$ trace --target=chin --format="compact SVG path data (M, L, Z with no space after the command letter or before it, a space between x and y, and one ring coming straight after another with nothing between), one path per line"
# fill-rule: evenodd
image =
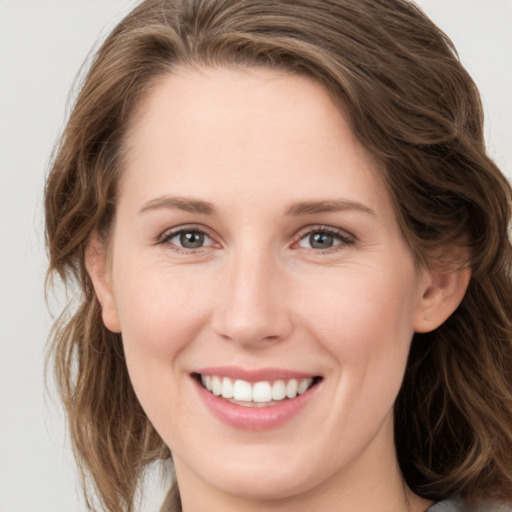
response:
M271 470L263 473L261 469L252 473L248 471L242 476L238 470L232 471L223 471L223 476L211 484L226 493L240 498L258 501L272 501L286 499L299 494L308 490L312 483L308 484L309 479L303 475L297 474L297 471L290 471L291 468L286 468L284 464L275 467Z
M276 451L275 455L268 453L267 457L256 458L250 461L237 459L227 459L220 465L218 459L211 459L211 463L202 466L198 472L204 481L208 482L213 487L227 494L241 498L259 501L271 501L285 499L301 494L318 484L322 478L321 472L311 473L313 465L294 457L284 457Z

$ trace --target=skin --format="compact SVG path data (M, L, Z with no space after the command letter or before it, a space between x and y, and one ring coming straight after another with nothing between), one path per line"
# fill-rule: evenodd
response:
M389 194L378 172L378 167L354 137L340 110L320 85L306 78L269 69L185 69L162 78L147 96L133 120L126 146L126 160L113 232L108 251L93 237L87 251L87 264L100 302L106 327L122 334L129 374L138 397L150 420L172 451L185 511L222 510L422 511L431 504L412 493L405 485L397 464L393 439L393 405L401 384L413 332L435 329L458 307L469 278L469 271L419 270L398 225ZM199 368L227 364L249 369L271 367L303 371L324 377L307 406L279 428L258 432L235 428L215 418L200 400L190 373ZM176 231L193 229L206 233L202 248L183 249ZM312 248L310 234L327 227L334 233L331 248ZM315 202L317 207L306 211L291 205ZM184 199L209 203L202 210ZM326 202L336 201L336 209L324 212Z

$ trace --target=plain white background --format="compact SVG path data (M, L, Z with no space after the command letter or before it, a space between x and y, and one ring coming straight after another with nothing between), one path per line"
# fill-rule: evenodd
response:
M135 5L135 0L0 0L0 352L0 512L85 512L76 483L76 476L66 436L63 417L54 401L45 397L43 378L44 348L51 321L44 298L45 257L42 212L43 185L51 149L65 121L67 96L79 67L93 45L102 39L119 19ZM508 176L512 178L512 0L421 0L420 5L455 42L462 60L481 89L486 113L486 133L490 153ZM157 511L161 498L161 490L154 483L140 509L146 512ZM56 313L59 308L53 301L53 308Z

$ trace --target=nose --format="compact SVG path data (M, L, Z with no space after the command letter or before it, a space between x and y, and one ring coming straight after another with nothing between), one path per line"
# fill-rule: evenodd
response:
M212 322L213 330L221 337L232 341L246 348L257 349L286 339L291 333L293 329L293 324L286 297L286 276L273 257L268 254L244 254L238 256L227 262L223 280L219 291L217 306L213 314Z

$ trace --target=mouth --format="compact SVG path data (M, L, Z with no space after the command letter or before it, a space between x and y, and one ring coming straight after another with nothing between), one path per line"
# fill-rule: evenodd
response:
M317 376L313 377L280 379L272 380L262 380L255 382L251 382L241 379L235 379L227 376L219 375L206 375L198 373L191 374L201 386L211 394L233 404L244 407L252 408L271 407L282 404L293 400L307 392L321 381L323 377Z

